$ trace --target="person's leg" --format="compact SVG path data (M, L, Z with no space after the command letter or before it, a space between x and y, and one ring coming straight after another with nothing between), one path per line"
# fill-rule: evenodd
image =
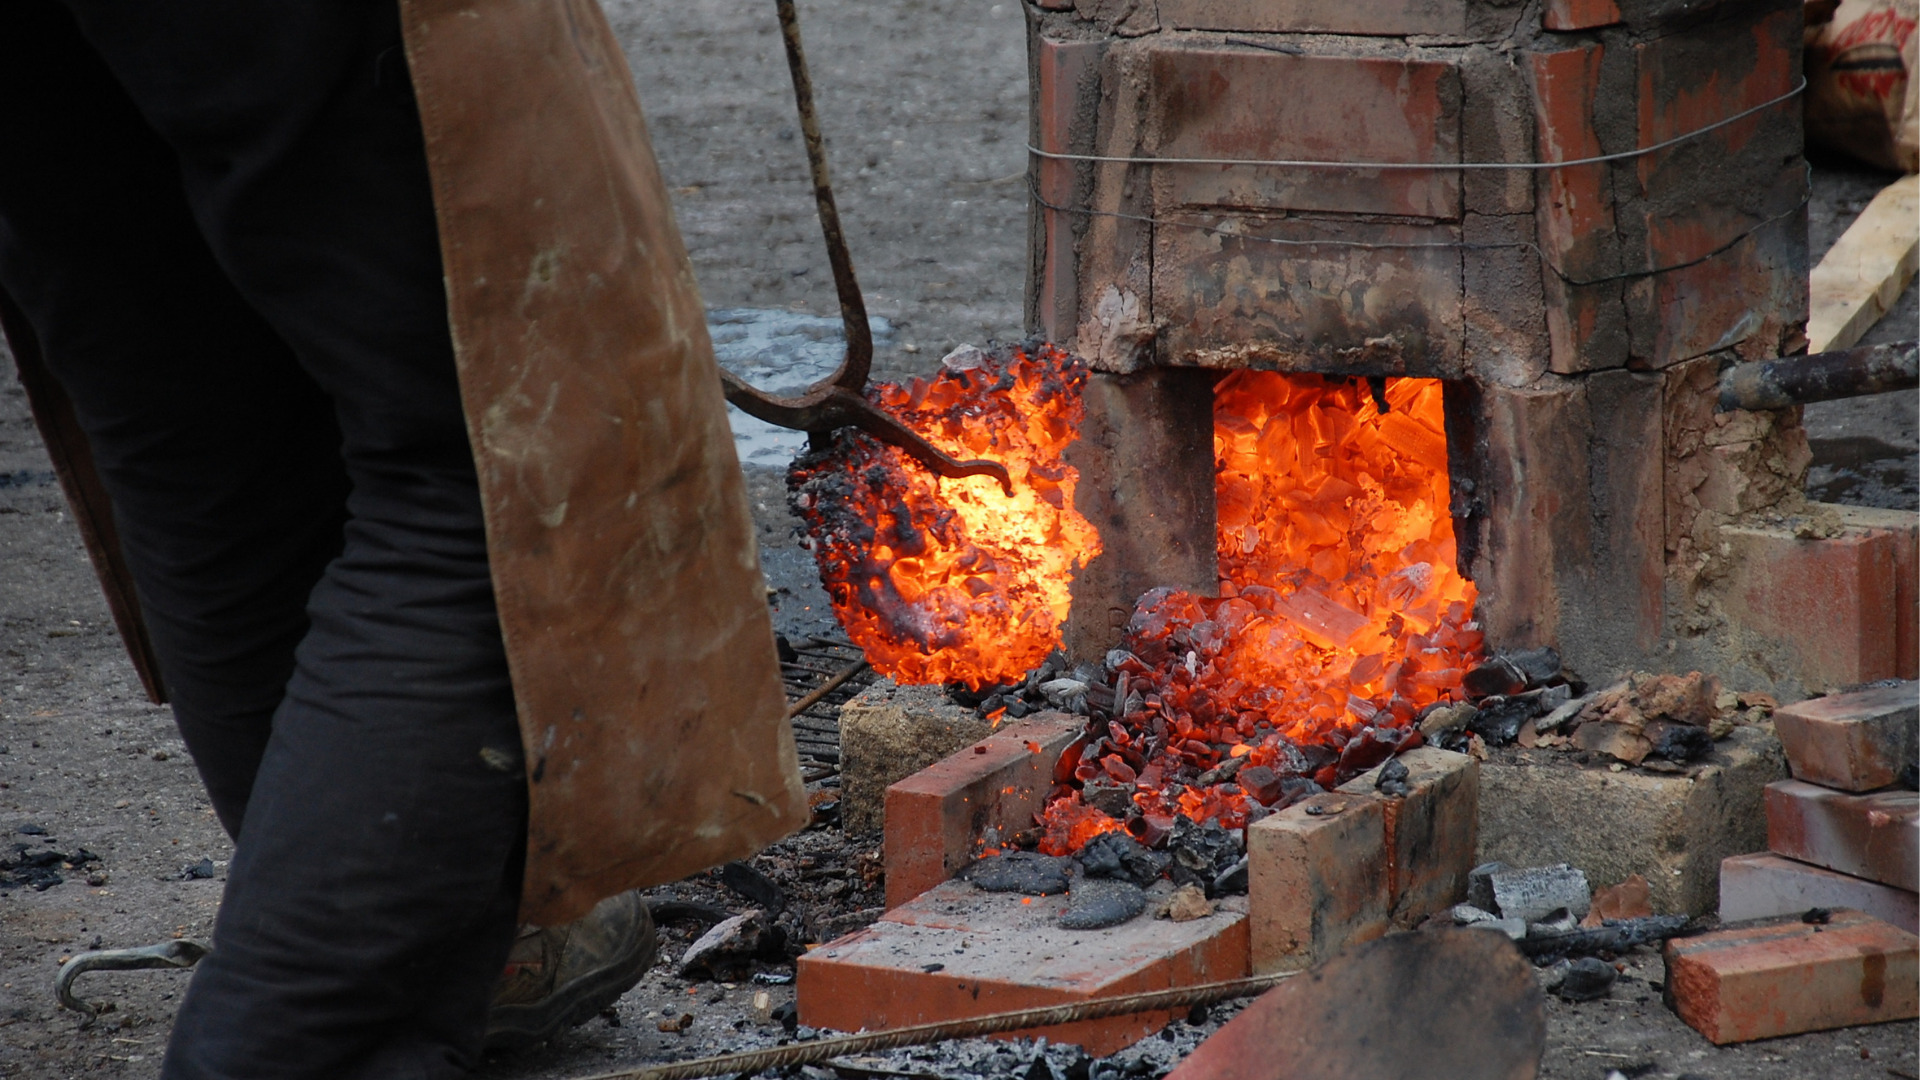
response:
M477 1050L488 999L513 932L526 803L511 692L493 604L478 491L452 362L425 162L391 0L361 2L71 4L90 42L179 161L187 200L219 266L333 402L350 489L342 546L310 596L309 623L248 803L210 958L203 962L177 1020L165 1076L434 1076L458 1071Z
M24 311L46 359L73 399L115 509L115 515L180 728L226 831L237 836L270 725L293 668L294 646L307 633L307 594L340 548L346 486L332 406L276 333L239 297L209 252L188 209L174 154L146 125L63 7L51 0L20 0L0 8L0 282Z

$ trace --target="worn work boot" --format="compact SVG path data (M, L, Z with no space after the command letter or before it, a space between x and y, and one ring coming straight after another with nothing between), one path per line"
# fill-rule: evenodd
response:
M513 946L489 1013L484 1046L490 1050L520 1048L544 1041L595 1016L635 985L657 956L658 944L655 928L644 900L636 890L603 899L585 918L556 927L523 926Z

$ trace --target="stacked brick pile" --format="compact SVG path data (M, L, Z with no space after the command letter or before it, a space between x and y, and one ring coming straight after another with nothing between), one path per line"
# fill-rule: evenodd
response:
M1773 783L1765 789L1769 852L1728 858L1721 867L1720 908L1722 919L1735 920L1802 912L1811 907L1854 908L1912 932L1920 930L1920 794L1901 784L1901 770L1912 768L1920 726L1920 683L1905 683L1814 699L1781 709L1774 720L1794 778Z
M1920 938L1916 938L1916 890L1920 885L1920 794L1913 790L1915 753L1920 744L1920 684L1906 682L1802 702L1775 713L1775 724L1795 778L1774 782L1765 790L1769 852L1728 858L1722 865L1720 910L1728 928L1667 945L1667 1001L1683 1019L1718 1044L1915 1017L1920 1011Z

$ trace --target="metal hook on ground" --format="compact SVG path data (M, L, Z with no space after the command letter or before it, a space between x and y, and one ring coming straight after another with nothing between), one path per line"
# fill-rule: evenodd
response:
M1002 463L980 459L959 461L868 401L863 393L871 367L873 346L871 330L830 185L823 140L815 108L793 0L776 0L820 222L841 310L846 340L846 353L834 373L795 397L769 395L722 368L721 373L726 400L749 415L778 426L808 432L817 442L837 428L852 426L907 453L941 476L956 478L981 475L993 477L1011 495L1012 478Z
M166 968L189 969L211 952L211 945L204 940L184 938L142 947L90 951L77 954L62 964L54 983L55 996L61 1005L84 1015L79 1027L90 1026L101 1011L99 1007L76 996L73 991L73 983L81 974L96 970L119 971Z

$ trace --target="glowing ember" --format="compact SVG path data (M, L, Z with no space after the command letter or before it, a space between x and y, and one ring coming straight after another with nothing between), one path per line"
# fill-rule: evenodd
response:
M1077 471L1062 460L1083 416L1084 367L1053 346L971 353L964 365L945 366L933 379L870 387L869 397L955 457L993 459L1007 465L1016 486L1011 498L991 478L942 479L886 444L844 432L829 451L796 461L790 480L794 508L803 516L828 595L851 641L863 649L875 670L905 684L960 682L972 688L1018 680L1059 646L1073 573L1101 549L1097 531L1072 507Z
M1420 739L1410 724L1422 707L1458 695L1461 677L1482 649L1482 635L1470 620L1474 588L1456 572L1440 386L1431 380L1390 379L1385 392L1391 411L1380 415L1367 389L1348 380L1247 372L1223 379L1216 393L1215 440L1221 599L1161 589L1142 597L1126 633L1128 654L1117 658L1114 719L1083 752L1074 777L1133 785L1137 832L1169 829L1175 815L1241 828L1253 798L1268 806L1286 805L1354 776ZM1047 810L1042 850L1065 854L1120 823L1082 802L1079 791L1063 791ZM1220 774L1244 768L1248 783Z
M1220 598L1157 589L1139 600L1121 650L1108 657L1113 707L1095 710L1086 741L1063 763L1044 820L1043 852L1068 854L1103 832L1124 828L1151 845L1181 817L1240 829L1255 806L1280 807L1338 784L1420 741L1412 722L1425 706L1459 697L1462 674L1479 657L1483 638L1471 618L1474 587L1456 572L1440 385L1432 380L1388 379L1384 415L1363 382L1243 371L1218 384L1215 413ZM880 670L903 682L963 682L974 688L1017 681L1058 645L1072 571L1100 550L1092 527L1071 509L1074 472L1060 458L1080 419L1084 371L1056 349L1002 352L977 367L878 392L879 403L958 456L992 457L1008 464L1020 486L1011 501L987 478L943 482L893 450L861 437L843 438L830 453L795 465L796 507L805 515L821 570L844 626Z

